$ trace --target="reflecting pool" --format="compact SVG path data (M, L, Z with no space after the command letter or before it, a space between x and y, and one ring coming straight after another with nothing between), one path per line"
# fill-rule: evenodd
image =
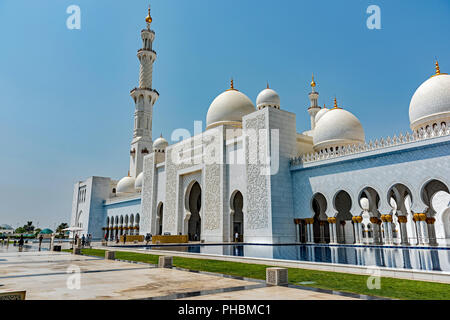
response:
M159 250L169 250L194 253L260 258L317 262L351 265L374 266L404 269L427 270L450 272L450 250L441 248L439 249L433 249L425 248L421 249L411 248L377 247L336 246L316 245L252 245L242 244L240 245L199 245L154 247L146 249Z

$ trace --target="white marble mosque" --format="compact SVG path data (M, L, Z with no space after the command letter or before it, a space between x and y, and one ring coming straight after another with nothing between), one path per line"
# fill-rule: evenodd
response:
M317 243L370 245L450 246L450 76L441 72L437 61L435 73L418 87L409 105L410 131L367 142L363 127L358 118L335 101L332 108L319 107L317 86L313 78L307 111L311 121L310 129L301 133L296 130L296 114L284 110L278 94L267 85L254 102L232 85L213 100L206 115L206 130L171 145L162 137L152 141L152 114L159 95L152 85L153 65L157 56L153 48L155 33L150 27L152 20L149 10L146 27L141 33L142 47L137 54L140 63L139 86L130 92L135 105L134 129L130 150L129 174L118 181L107 177L91 177L74 185L71 225L80 227L95 238L115 239L122 234L189 235L189 239L207 242L232 242L237 232L239 240L248 243Z

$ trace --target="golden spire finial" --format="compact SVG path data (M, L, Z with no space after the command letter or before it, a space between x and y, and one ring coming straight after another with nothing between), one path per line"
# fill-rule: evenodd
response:
M314 80L314 74L312 74L312 81L310 85L312 86L310 87L314 87L312 88L316 87L316 84Z
M334 109L337 109L338 108L336 96L334 99Z
M229 91L238 91L238 90L234 88L234 81L232 77L231 79L230 88L226 90Z
M130 177L130 171L128 171L128 175L126 176Z
M150 6L149 4L148 11L148 15L145 20L148 24L151 24L152 22L152 18L150 13L151 9L150 10Z
M440 71L440 69L438 61L436 60L435 64L436 74L437 75L441 74Z
M265 88L270 89L268 80L267 83L267 87Z
M437 58L436 59L435 64L435 68L436 72L435 73L432 77L440 75L446 75L446 73L442 73L440 72L440 68Z

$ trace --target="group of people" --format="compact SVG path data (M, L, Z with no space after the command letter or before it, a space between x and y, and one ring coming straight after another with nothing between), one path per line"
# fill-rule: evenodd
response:
M87 246L88 248L91 244L92 240L92 235L90 234L89 233L86 237L84 234L80 237L76 234L74 239L75 243L75 247L76 246L80 243L82 247L83 247Z
M16 240L14 240L13 245L16 246L16 243L21 251L25 243L25 240L23 235L21 235L18 241ZM7 245L5 246L9 247L10 240L9 236L7 239L3 234L0 240L0 244L3 245Z

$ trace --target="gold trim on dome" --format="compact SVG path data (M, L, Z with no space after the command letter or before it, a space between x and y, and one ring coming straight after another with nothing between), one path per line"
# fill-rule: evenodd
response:
M231 79L230 88L225 91L238 91L238 90L234 88L234 81L235 80Z
M440 75L447 75L447 73L441 73L440 70L439 64L437 60L436 59L435 66L436 73L432 76L430 77L434 77Z
M332 109L343 109L338 106L336 96L334 99L334 105Z

